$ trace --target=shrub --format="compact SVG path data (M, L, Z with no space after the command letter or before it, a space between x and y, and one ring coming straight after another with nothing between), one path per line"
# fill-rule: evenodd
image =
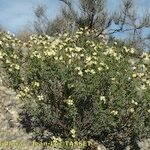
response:
M54 136L57 136L63 139L83 139L88 140L92 138L102 142L112 150L111 146L115 147L116 150L118 146L131 144L135 138L147 137L150 129L149 126L149 117L150 110L149 106L150 94L150 55L146 52L139 54L134 48L118 46L117 42L108 43L107 39L103 38L98 41L94 40L90 35L96 31L90 31L87 29L82 29L73 35L64 34L53 40L47 36L31 35L29 43L23 43L5 32L0 34L0 57L2 68L6 73L9 80L9 85L18 93L17 97L23 101L23 109L30 118L32 131L36 133L36 129L42 133L46 130L52 132Z

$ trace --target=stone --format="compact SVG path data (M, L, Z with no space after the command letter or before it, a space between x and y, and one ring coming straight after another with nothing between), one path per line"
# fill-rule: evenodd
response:
M6 90L5 93L9 95L15 95L16 93L14 91L10 90Z
M150 138L148 139L144 139L138 142L138 146L139 146L141 150L150 150Z
M17 112L18 111L12 110L9 111L12 115L13 120L16 122L18 121L19 116Z

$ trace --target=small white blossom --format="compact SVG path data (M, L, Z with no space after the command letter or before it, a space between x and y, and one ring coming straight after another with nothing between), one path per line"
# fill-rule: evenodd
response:
M118 111L113 110L112 112L111 110L111 114L116 115L118 114Z
M132 104L138 105L138 103L136 101L132 100Z
M70 132L71 134L75 134L76 132L76 130L75 129L71 129Z
M39 100L43 100L44 98L44 96L43 95L39 95L37 96Z
M105 104L106 100L105 96L100 96L100 100L104 102Z
M30 91L29 87L25 87L24 92L26 92L26 93Z
M20 67L17 63L15 66L16 71L17 70L21 69L20 68Z
M34 82L34 86L39 87L40 86L39 82Z
M3 55L1 51L0 53L0 59L4 58L3 57Z
M78 73L78 75L83 76L83 72L80 70Z
M134 108L131 108L130 111L132 113L135 111Z
M0 41L0 45L2 45L2 41Z
M66 102L67 102L68 105L71 106L73 105L73 100L69 95L69 97Z

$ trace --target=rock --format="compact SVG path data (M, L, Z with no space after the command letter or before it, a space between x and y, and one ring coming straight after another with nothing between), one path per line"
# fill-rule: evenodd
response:
M8 89L6 87L2 86L0 86L0 92L4 92Z
M17 112L18 111L12 110L8 111L11 113L14 121L17 122L19 118L19 116Z
M9 95L15 95L16 93L14 91L10 90L6 90L5 93Z
M150 138L148 139L143 139L143 140L138 142L138 144L141 150L150 150Z
M97 150L108 150L103 146L105 145L99 144L98 143Z

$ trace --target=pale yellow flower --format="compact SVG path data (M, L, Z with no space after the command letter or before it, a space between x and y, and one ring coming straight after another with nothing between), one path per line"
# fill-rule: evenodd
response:
M143 59L145 63L149 63L150 61L150 56L147 52L143 52L143 54L141 56Z
M12 68L7 69L11 72L12 70Z
M109 69L110 68L106 65L105 67L107 71Z
M15 53L13 56L14 59L18 58L18 57Z
M70 132L72 137L75 138L76 136L76 130L75 129L71 129Z
M86 74L87 73L91 71L88 69L85 70Z
M118 111L113 110L112 112L111 110L111 114L116 115L118 114Z
M65 39L65 42L67 42L71 40L72 39L68 37L68 38Z
M39 95L37 96L39 100L43 100L44 98L44 96L43 95Z
M63 60L63 57L61 56L60 55L59 60Z
M150 86L150 80L147 80L146 83L147 84Z
M150 58L148 57L146 57L143 59L145 63L146 63L150 62Z
M144 73L138 73L138 75L140 78L144 76Z
M134 70L138 67L135 66L133 66L132 69Z
M72 63L72 59L69 59L68 62L68 64L71 64Z
M72 53L71 56L74 57L77 55L74 53Z
M143 84L142 86L141 84L141 89L144 90L148 89L147 88L145 84Z
M87 58L86 56L86 61L91 61L92 58L89 56Z
M26 92L26 93L30 91L29 87L25 87L24 92Z
M42 58L41 54L39 54L35 57L39 58Z
M83 33L83 31L77 31L76 34L82 35Z
M132 104L138 105L138 103L136 101L132 100L132 102L131 100Z
M67 102L68 105L71 106L73 105L73 99L71 99L70 95L69 97L66 102Z
M115 42L114 41L114 45L117 45L119 43Z
M124 52L129 52L129 49L127 47L123 46L123 49L126 51Z
M115 78L111 78L112 81L115 81L117 79Z
M91 33L88 31L85 33L88 35Z
M77 136L74 134L71 135L73 139L74 138Z
M75 70L81 70L81 68L80 67L76 67Z
M87 30L90 28L88 27L83 28L86 30Z
M69 49L70 52L74 51L74 48L70 47L67 49L65 50L68 51Z
M78 75L83 76L83 72L80 70L78 73Z
M17 63L15 66L16 71L17 70L21 69L20 68L20 67Z
M71 129L70 132L71 134L75 134L76 132L76 130L75 129Z
M98 70L101 71L102 69L102 67L98 67Z
M16 99L18 99L22 97L21 94L17 94L16 97Z
M0 59L4 58L3 57L3 55L1 51L0 53Z
M92 54L95 56L98 54L95 52Z
M105 104L106 100L105 96L100 96L100 100L104 102Z
M34 82L34 86L39 87L40 86L39 82Z
M75 35L76 38L79 38L79 35Z
M130 51L131 54L134 54L135 53L135 49L133 48L131 48Z
M143 71L147 71L147 67L143 64L141 65L140 66Z
M96 73L93 68L92 70L91 68L90 72L91 74L95 74Z
M55 142L62 142L62 139L59 137L52 136L51 138L55 144Z
M22 96L25 96L25 93L22 91L21 91L18 93Z
M82 48L78 47L77 46L75 50L78 52L82 51Z
M58 137L55 139L60 142L62 142L62 138Z
M114 52L113 55L115 57L117 57L117 53Z
M59 45L59 48L62 49L63 47L63 45Z
M133 79L134 78L137 77L137 74L133 73L135 74L132 74Z
M53 58L56 60L58 60L58 57L56 56Z
M66 33L64 33L63 36L66 37L69 35Z
M120 55L114 58L117 60L118 61L123 57Z
M130 108L130 112L133 113L135 111L134 108Z
M9 47L9 44L7 43L4 45L7 47Z
M84 57L84 54L79 55L82 57Z
M100 63L101 66L105 66L105 63L103 62Z

